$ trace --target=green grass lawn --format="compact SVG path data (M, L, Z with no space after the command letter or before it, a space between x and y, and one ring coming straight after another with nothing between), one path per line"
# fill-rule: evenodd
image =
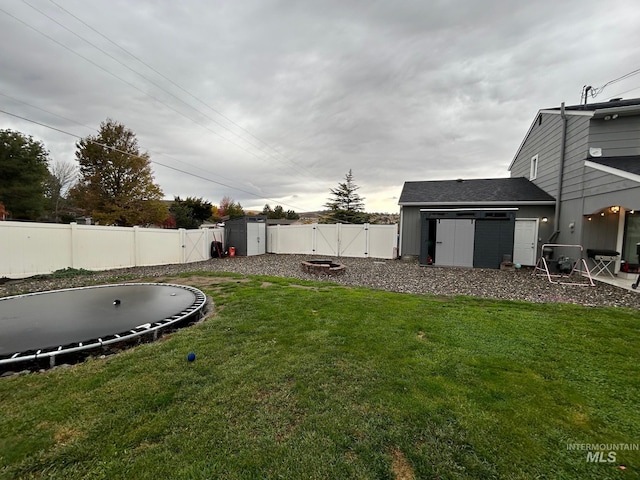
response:
M542 304L401 294L284 279L199 273L212 279L201 287L216 302L216 314L204 322L106 359L90 360L71 368L0 379L0 478L122 479L301 478L336 479L451 478L575 479L640 478L640 451L617 450L615 462L587 462L587 450L568 450L568 444L640 444L640 316L637 310L592 308L561 304ZM194 363L185 361L190 350L198 355Z

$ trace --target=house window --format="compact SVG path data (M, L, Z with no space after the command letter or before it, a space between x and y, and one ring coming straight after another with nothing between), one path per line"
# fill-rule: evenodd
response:
M530 180L533 180L537 178L538 170L538 155L535 155L535 156L531 158L530 171Z

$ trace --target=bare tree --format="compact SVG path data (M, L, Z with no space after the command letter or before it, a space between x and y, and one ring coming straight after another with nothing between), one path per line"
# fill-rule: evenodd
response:
M74 162L55 160L49 164L49 177L46 185L47 197L49 198L51 211L54 219L58 223L61 203L65 198L70 189L74 186L78 178L78 167Z

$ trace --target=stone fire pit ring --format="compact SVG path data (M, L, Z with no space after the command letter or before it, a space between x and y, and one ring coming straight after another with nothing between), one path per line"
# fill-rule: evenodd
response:
M301 262L301 269L305 272L317 275L329 275L334 276L343 274L346 269L346 266L327 259L322 260L308 260Z

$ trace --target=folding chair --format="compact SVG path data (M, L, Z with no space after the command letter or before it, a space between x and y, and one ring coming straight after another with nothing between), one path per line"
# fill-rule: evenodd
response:
M587 249L587 256L595 263L591 273L595 276L602 274L606 274L615 279L613 271L615 262L620 253L613 250L591 249Z

